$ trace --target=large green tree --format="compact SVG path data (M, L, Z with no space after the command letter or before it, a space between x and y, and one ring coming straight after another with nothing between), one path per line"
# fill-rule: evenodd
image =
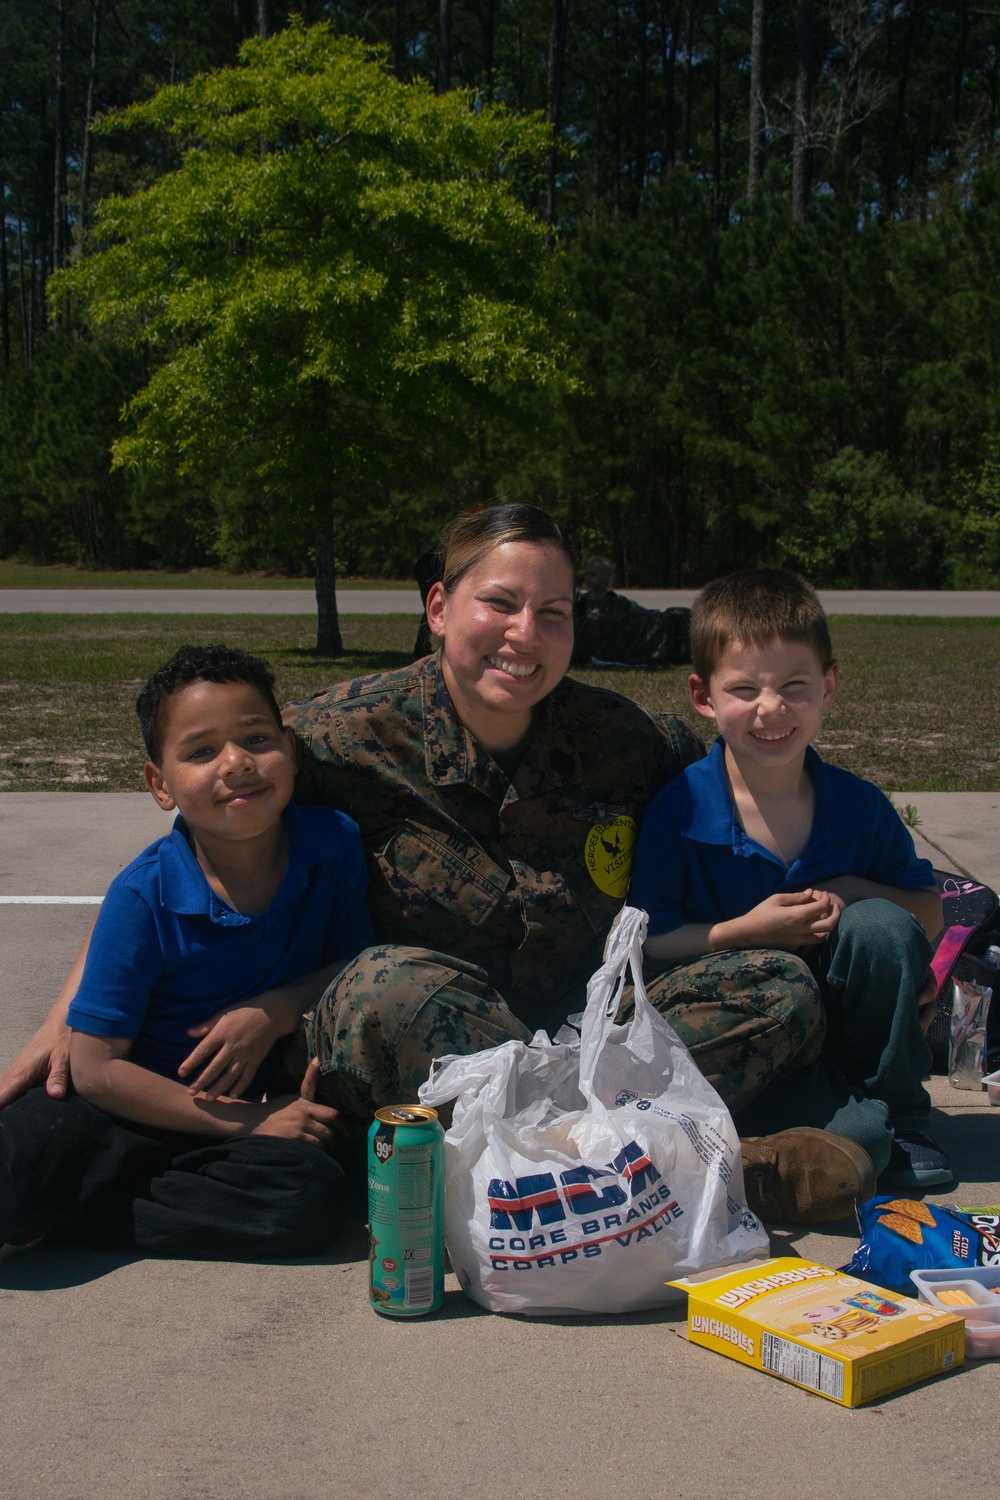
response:
M109 122L162 140L177 162L146 189L101 203L93 252L52 280L52 297L82 300L93 319L149 350L150 376L128 407L128 429L115 445L115 463L160 475L166 462L215 488L223 524L239 529L248 507L270 532L315 538L320 649L340 650L333 582L333 528L364 506L374 489L453 461L471 427L470 413L526 385L560 382L563 362L545 296L546 229L518 198L517 179L548 144L543 122L480 106L459 90L437 97L424 82L401 83L366 44L294 22L281 35L246 42L237 64L162 90Z

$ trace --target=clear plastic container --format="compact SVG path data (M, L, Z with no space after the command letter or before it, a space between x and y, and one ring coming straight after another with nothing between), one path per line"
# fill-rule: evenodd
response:
M989 1101L992 1106L1000 1106L1000 1070L987 1074L983 1078L983 1086L988 1090Z
M991 1266L912 1271L911 1277L921 1300L942 1310L962 1316L966 1324L966 1357L973 1359L1000 1358L1000 1266ZM958 1304L941 1294L959 1292L971 1299L971 1303Z

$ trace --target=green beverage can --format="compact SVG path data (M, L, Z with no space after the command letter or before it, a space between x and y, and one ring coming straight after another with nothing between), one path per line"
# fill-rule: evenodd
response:
M368 1135L369 1239L369 1292L371 1306L383 1314L406 1317L423 1315L442 1306L444 1286L444 1133L434 1109L419 1104L384 1107L377 1111Z

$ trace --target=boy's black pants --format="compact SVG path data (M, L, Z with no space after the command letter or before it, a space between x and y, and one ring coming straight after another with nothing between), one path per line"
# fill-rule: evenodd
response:
M220 1140L155 1129L114 1118L77 1096L56 1101L38 1086L0 1111L0 1243L25 1244L41 1237L100 1248L128 1248L171 1257L249 1259L324 1254L342 1229L348 1196L347 1181L341 1165L316 1146L275 1137L246 1135Z

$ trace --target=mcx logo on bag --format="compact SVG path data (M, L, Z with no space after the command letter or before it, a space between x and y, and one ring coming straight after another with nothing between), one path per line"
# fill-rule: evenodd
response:
M619 1175L627 1181L634 1199L662 1176L638 1143L631 1142L604 1169L584 1165L559 1173L560 1192L553 1174L548 1172L518 1177L514 1183L498 1178L490 1180L488 1193L491 1228L530 1230L536 1214L540 1225L551 1224L567 1218L566 1207L575 1215L583 1216L618 1207L627 1201L628 1196L617 1181ZM592 1185L602 1179L612 1179L599 1189Z
M493 1270L541 1270L570 1262L580 1257L592 1259L613 1243L625 1248L661 1233L666 1223L684 1213L657 1169L641 1146L632 1141L603 1169L584 1164L558 1173L542 1172L518 1177L512 1182L501 1178L490 1179L488 1194L491 1230L506 1231L489 1235L488 1245Z

